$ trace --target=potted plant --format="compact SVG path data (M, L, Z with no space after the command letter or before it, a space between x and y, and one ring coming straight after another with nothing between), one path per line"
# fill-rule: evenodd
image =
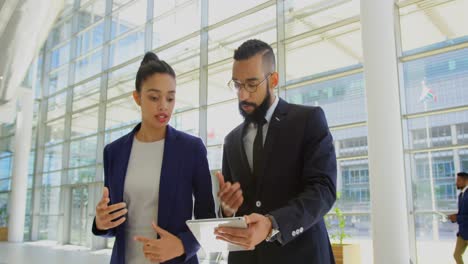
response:
M0 208L0 241L7 241L8 239L8 227L7 229L8 217L7 206L6 204L1 207Z
M350 238L351 236L347 234L345 229L346 225L346 217L338 206L338 202L341 197L341 193L337 192L337 201L335 205L334 211L335 215L333 216L329 215L325 216L325 220L328 230L331 231L333 226L330 220L331 217L335 217L337 221L337 228L329 234L332 241L332 250L335 258L336 264L360 264L361 262L360 249L359 244L351 244L343 243L344 238Z

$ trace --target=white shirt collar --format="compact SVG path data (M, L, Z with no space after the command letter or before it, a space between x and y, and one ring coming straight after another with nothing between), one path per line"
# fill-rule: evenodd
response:
M464 193L468 188L468 186L465 186L461 192L462 193Z
M268 123L269 123L276 108L279 102L279 97L277 96L275 96L275 99L273 103L268 110L265 116L265 118L267 122Z

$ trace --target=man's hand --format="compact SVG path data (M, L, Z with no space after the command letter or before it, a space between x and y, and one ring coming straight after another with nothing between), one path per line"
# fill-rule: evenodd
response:
M215 229L215 234L218 239L222 240L241 246L246 249L253 250L255 247L257 245L264 241L270 233L272 229L272 225L271 221L268 217L256 213L245 216L248 227L247 229L224 227L219 227Z
M230 217L234 215L242 204L244 200L240 184L238 183L231 184L230 182L225 182L222 173L218 171L216 174L217 179L218 177L219 185L218 197L221 201L221 205L223 212L223 216Z
M448 216L449 220L453 223L457 222L457 215L455 214L450 215Z
M152 225L153 230L160 236L160 239L152 239L144 237L138 236L134 237L134 240L142 243L143 247L142 248L144 254L147 259L153 262L165 262L172 259L180 256L184 254L185 250L182 241L178 237L159 227L153 222Z
M103 194L101 199L96 208L96 226L98 230L106 230L114 228L122 224L127 219L123 216L129 211L126 208L126 204L122 202L110 206L108 205L110 201L109 195L109 191L107 187L103 187ZM115 222L114 220L120 217L123 217Z

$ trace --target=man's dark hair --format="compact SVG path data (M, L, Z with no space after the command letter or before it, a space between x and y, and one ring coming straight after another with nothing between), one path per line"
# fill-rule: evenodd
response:
M276 66L275 57L272 47L268 44L260 40L254 39L250 39L241 44L235 51L233 59L237 61L249 59L254 56L258 54L263 54L262 60L264 69L266 73L270 73L275 71Z
M144 57L141 63L137 73L135 83L135 87L138 92L141 92L141 85L146 79L154 74L159 73L164 73L168 74L174 78L176 78L176 75L174 71L171 66L164 61L159 59L157 55L152 52L147 52Z
M464 179L468 179L468 173L464 172L461 172L457 173L458 178L459 177L462 177Z

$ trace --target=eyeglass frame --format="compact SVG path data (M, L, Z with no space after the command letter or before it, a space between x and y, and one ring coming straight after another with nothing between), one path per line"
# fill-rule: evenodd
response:
M235 92L238 93L242 90L240 89L244 89L248 92L251 93L255 93L260 85L266 80L274 73L271 72L266 74L264 79L254 86L253 87L254 90L250 91L246 87L246 83L242 83L231 79L227 84L228 87ZM239 84L240 86L240 88L239 89L235 88L234 84ZM232 87L231 85L232 83Z

